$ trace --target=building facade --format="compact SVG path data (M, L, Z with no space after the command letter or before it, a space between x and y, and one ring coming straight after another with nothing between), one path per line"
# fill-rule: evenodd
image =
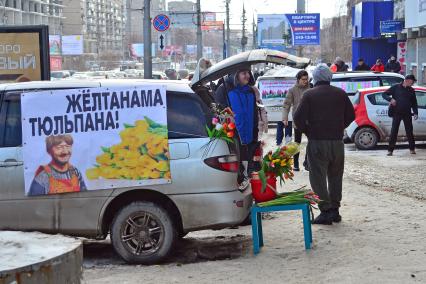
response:
M65 6L63 10L64 19L63 22L63 31L62 35L82 35L84 43L84 56L99 59L105 54L117 56L121 56L124 52L123 41L126 35L125 33L126 11L124 0L64 0Z
M43 24L49 26L50 33L60 33L62 21L64 19L63 12L64 7L63 0L0 0L0 25L38 25Z
M426 0L407 0L398 2L404 2L404 5L401 5L400 10L403 6L404 11L403 16L404 14L405 28L399 36L401 40L405 40L405 48L406 52L405 57L405 66L407 74L414 74L418 80L417 84L426 85Z

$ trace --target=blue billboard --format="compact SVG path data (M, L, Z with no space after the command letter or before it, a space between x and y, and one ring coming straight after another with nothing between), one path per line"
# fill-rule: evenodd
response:
M317 13L313 14L258 14L258 47L283 51L287 51L295 46L302 45L320 45L320 14Z
M303 45L320 45L320 13L314 13L312 14L286 14L287 19L290 25L292 33L292 42L294 46Z
M380 21L380 33L382 34L386 34L397 33L402 31L404 27L404 23L403 21L391 20L387 20L385 21Z

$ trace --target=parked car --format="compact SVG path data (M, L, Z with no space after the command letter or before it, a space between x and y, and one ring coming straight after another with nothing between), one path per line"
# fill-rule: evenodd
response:
M339 72L333 74L333 78L331 84L337 87L339 87L346 91L352 100L356 92L361 89L384 86L392 86L396 84L400 83L404 80L404 76L400 74L389 72L382 72L360 71L352 71L348 72Z
M245 65L260 62L286 64L292 57L282 52L262 50L254 50L227 59L207 69L196 72L191 89L187 83L176 81L162 81L161 84L166 86L170 164L172 179L171 184L155 185L132 188L120 188L51 195L29 197L25 195L23 169L20 98L22 93L28 91L104 87L125 87L148 84L160 84L158 80L90 80L16 83L0 85L0 178L2 185L0 192L0 230L40 231L50 233L59 233L90 238L103 239L109 234L115 251L128 262L145 264L158 262L173 250L174 241L191 231L206 229L219 229L239 224L248 216L252 202L250 186L240 191L237 182L238 159L233 145L218 139L206 154L202 149L210 140L206 132L206 125L210 125L212 116L209 106L211 99L208 82L213 81ZM129 224L137 229L138 234L126 235L125 229ZM141 223L144 218L149 218L149 222Z
M64 78L69 78L71 75L69 71L65 70L60 70L62 71L51 71L50 76L52 81L57 80L66 79Z
M165 73L163 72L153 71L152 74L152 78L158 80L166 80L168 79Z
M392 118L388 116L388 110L389 102L383 99L382 93L390 87L380 87L376 88L372 88L359 90L355 95L353 101L355 110L356 118L346 130L346 134L355 144L358 149L365 150L373 149L380 142L385 142L389 141L392 123ZM413 120L414 135L416 140L422 141L426 140L426 87L414 86L417 98L419 115L418 120ZM406 135L403 123L401 123L398 136L398 141L406 141Z
M267 96L266 93L279 90L281 94L272 94L268 100L263 97L265 106L268 113L268 122L274 122L281 121L283 105L288 89L292 87L296 82L295 76L300 69L286 67L273 70L269 70L265 75L258 78L257 83L262 96ZM391 86L402 82L405 78L400 74L385 72L375 72L365 71L363 72L348 72L334 73L332 78L331 85L341 88L346 91L350 99L352 100L357 90L370 87ZM307 68L308 73L310 78L312 78L311 74L312 68Z

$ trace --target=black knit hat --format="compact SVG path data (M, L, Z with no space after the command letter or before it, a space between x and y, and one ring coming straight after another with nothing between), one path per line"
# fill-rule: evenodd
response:
M411 75L406 75L405 79L408 80L413 80L414 82L418 82L417 81L414 75L410 74Z

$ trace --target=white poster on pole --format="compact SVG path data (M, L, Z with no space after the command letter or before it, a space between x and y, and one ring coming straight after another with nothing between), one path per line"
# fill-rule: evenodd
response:
M23 93L21 97L25 191L28 196L66 193L105 189L171 183L168 143L166 87L162 85L148 85L141 87L73 89Z

